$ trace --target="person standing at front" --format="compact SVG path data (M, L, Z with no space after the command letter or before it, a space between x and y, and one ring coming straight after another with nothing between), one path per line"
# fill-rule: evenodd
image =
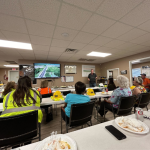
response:
M91 87L95 87L96 85L96 83L97 75L95 74L93 69L91 69L91 73L88 75L89 86Z

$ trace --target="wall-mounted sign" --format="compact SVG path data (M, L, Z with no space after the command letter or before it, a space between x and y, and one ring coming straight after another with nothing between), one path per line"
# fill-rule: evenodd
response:
M123 70L119 72L121 72L121 74L127 74L127 70Z

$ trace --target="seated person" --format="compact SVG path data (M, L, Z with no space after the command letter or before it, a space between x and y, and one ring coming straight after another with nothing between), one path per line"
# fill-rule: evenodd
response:
M14 90L15 90L15 82L11 82L13 81L9 82L8 82L2 94L2 97L6 96L8 93Z
M146 93L147 91L142 85L143 81L141 77L135 77L133 83L135 86L135 87L132 91L132 95L135 95L136 97L136 104L138 104L140 94L142 93Z
M48 82L49 81L45 80L41 82L41 88L38 89L38 91L39 91L41 95L52 93L51 89L49 88L48 87Z
M14 90L6 95L3 100L3 111L1 116L0 117L4 117L17 115L33 111L38 109L38 122L41 123L43 116L42 112L40 108L40 96L38 91L36 91L32 90L31 81L31 80L28 76L24 76L24 77L19 78L18 82L18 86L17 86L16 90ZM11 113L7 113L7 109L11 109ZM17 111L17 108L22 108L22 111ZM29 108L30 107L33 109L29 110ZM33 106L36 106L34 110ZM8 99L8 101L5 100Z
M66 96L65 103L66 103L65 106L65 113L64 115L64 111L62 111L62 116L65 121L65 115L66 113L67 118L67 122L69 122L70 115L71 109L71 105L74 104L80 104L89 102L90 100L89 96L84 95L86 92L86 85L83 83L79 81L79 83L78 81L75 85L75 88L76 94L73 94L71 93Z
M112 91L116 89L116 87L114 83L113 78L109 78L108 81L108 87L107 85L108 91Z
M112 110L113 107L115 111L117 110L120 102L121 97L125 97L132 96L132 92L130 88L129 87L129 82L128 78L122 75L120 75L117 77L117 81L119 85L119 86L120 87L115 90L114 91L112 94L112 95L109 99L102 102L101 103L99 112L102 117L103 117L104 113L104 106L105 104L105 108L109 110Z

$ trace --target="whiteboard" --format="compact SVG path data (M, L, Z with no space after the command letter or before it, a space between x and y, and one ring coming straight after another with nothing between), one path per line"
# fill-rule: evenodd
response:
M94 74L95 72L95 65L82 65L82 77L89 77L87 76L91 73L91 69L93 69L94 70Z
M74 77L72 76L66 76L66 82L74 82Z

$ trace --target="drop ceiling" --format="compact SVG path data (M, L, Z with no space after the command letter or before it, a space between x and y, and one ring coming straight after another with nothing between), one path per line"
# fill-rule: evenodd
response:
M34 51L29 51L17 49L4 48L0 48L0 66L7 64L3 61L14 61L18 62L19 59L38 60L77 62L80 58L87 59L94 59L96 60L89 63L102 63L142 52L150 50L150 0L43 0L0 0L0 39L22 42L31 43ZM92 51L113 53L112 55L105 58L87 56L87 54ZM66 48L76 49L80 50L74 54L64 54ZM63 32L69 34L68 36L62 36ZM88 63L90 62L83 62Z

